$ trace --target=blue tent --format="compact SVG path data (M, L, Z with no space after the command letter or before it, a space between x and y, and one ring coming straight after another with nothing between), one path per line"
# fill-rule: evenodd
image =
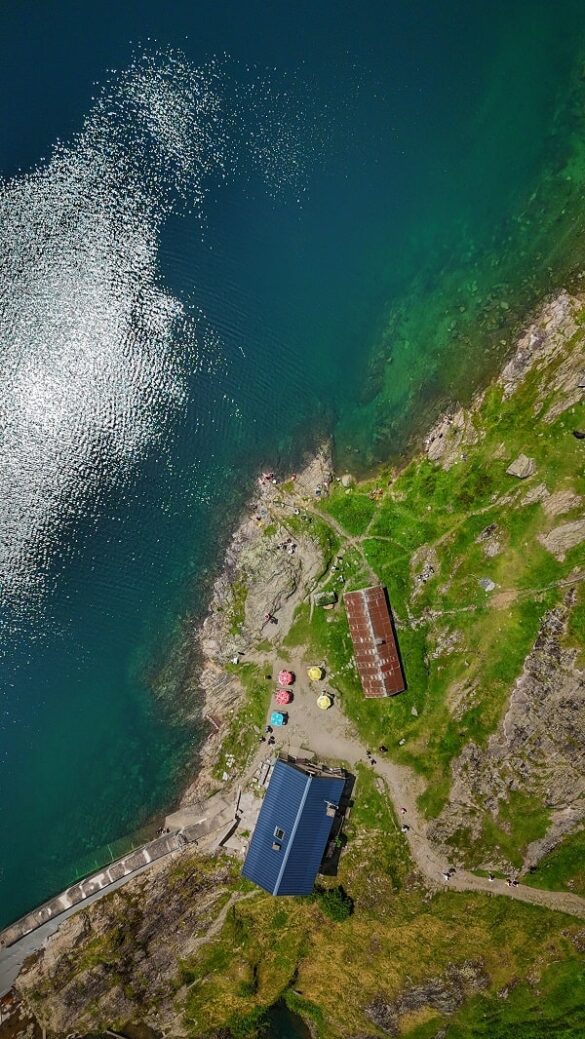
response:
M306 895L311 893L324 854L334 821L335 811L343 792L345 781L344 777L316 774L306 771L301 766L278 760L275 764L242 871L243 875L274 895Z

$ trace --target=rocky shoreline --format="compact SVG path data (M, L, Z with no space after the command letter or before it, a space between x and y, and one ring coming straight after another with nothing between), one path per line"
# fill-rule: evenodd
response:
M229 723L246 695L237 675L224 670L233 659L246 660L261 641L273 644L291 622L295 607L304 599L321 559L311 539L295 536L295 553L288 556L275 547L282 538L282 485L293 488L290 475L267 473L258 476L256 491L248 503L228 545L221 571L214 583L207 615L194 632L200 669L198 685L202 696L202 713L209 730L200 751L197 774L184 790L180 800L181 807L199 803L221 787L212 772ZM585 299L564 291L544 303L527 326L494 382L502 388L505 400L515 392L532 368L549 365L578 329L575 316ZM473 418L485 399L484 389L477 392L468 408L454 406L439 418L420 446L428 460L448 470L477 439ZM334 478L331 443L325 443L306 459L300 472L294 475L295 498L314 503L320 497L325 497ZM570 357L557 374L556 385L564 392L564 409L570 408L582 398L582 390L576 386L575 373L580 358ZM246 590L241 617L234 618L234 589ZM277 510L280 517L273 536L266 536ZM340 478L345 487L352 486L354 479L347 475ZM279 557L279 567L274 567L275 551ZM548 421L557 416L554 410Z
M319 572L321 556L311 538L297 535L292 539L280 521L273 521L273 509L282 505L282 483L294 484L295 495L310 501L327 495L333 472L330 444L326 443L309 456L298 473L285 475L268 473L258 476L256 490L230 540L221 570L214 583L207 616L192 634L197 644L200 674L198 683L202 698L201 713L208 726L208 733L200 751L197 774L184 790L180 804L184 807L199 803L221 787L212 773L229 724L243 701L245 692L237 674L226 671L225 664L249 660L255 646L264 643L272 645L290 623L297 605L306 597ZM291 544L283 547L288 538Z

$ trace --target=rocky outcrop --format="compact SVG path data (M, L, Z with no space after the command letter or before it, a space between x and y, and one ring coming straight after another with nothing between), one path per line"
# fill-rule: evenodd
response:
M560 353L577 330L576 314L582 305L581 301L564 290L555 298L546 304L518 341L515 352L503 369L498 382L503 388L505 399L511 396L523 381L530 370L537 364L549 364L556 355Z
M436 549L433 545L423 545L413 553L410 562L410 566L413 583L413 599L416 599L428 582L433 579L440 569L440 565Z
M543 506L545 512L547 516L556 516L565 514L581 507L583 501L582 496L576 494L569 488L558 491L544 499Z
M200 752L198 775L183 794L181 805L192 805L208 795L219 786L211 773L227 728L244 695L239 678L224 667L231 662L252 659L257 644L274 641L282 630L290 626L296 608L311 591L322 568L322 551L311 535L311 525L307 521L305 529L291 533L277 516L282 515L284 501L287 506L285 513L295 515L291 497L272 474L264 474L258 481L256 496L233 535L225 557L223 568L214 585L210 607L206 620L196 634L199 647L200 669L199 685L203 696L202 712L211 722L211 730ZM328 447L322 447L293 479L294 501L302 504L327 495L332 473L332 465Z
M521 453L506 469L506 473L519 479L527 479L535 473L536 469L536 465L534 460Z
M445 973L426 982L406 990L393 1000L389 1000L382 995L375 998L365 1007L365 1014L376 1026L391 1036L400 1036L400 1018L407 1014L424 1009L431 1009L445 1015L452 1015L473 993L486 989L489 983L489 978L481 962L465 961L463 963L450 965Z
M560 561L564 560L567 552L581 543L585 540L585 519L580 519L575 521L559 525L539 537L541 544L553 555Z
M518 504L522 507L546 501L550 494L545 484L542 483L530 488L523 497L519 499Z
M505 715L484 750L470 742L455 761L452 768L453 780L449 803L429 829L432 837L446 844L458 830L464 828L478 836L483 812L487 810L496 816L512 790L535 796L550 810L550 826L546 838L539 845L542 855L585 816L585 673L577 665L577 650L565 645L569 615L575 599L575 590L571 589L563 604L547 613L533 648L513 689ZM533 846L529 853L530 865L535 862L539 847Z
M196 947L216 918L232 874L230 864L219 859L203 861L191 854L163 865L66 921L51 941L19 975L17 993L33 1011L42 1027L54 1034L93 1032L114 1027L121 1028L124 1022L147 1024L158 1032L169 1029L176 1035L179 1018L175 1001L180 982L180 961Z
M564 291L545 305L518 340L514 351L498 379L498 385L502 387L504 399L509 398L519 387L532 369L548 368L552 362L558 363L553 380L545 379L546 386L536 394L535 414L540 414L545 407L544 421L550 422L583 399L582 374L585 367L585 358L582 347L565 353L569 342L578 328L576 317L583 305L583 300ZM429 459L447 470L465 456L465 448L478 442L478 433L474 423L474 414L483 402L484 393L475 396L470 408L456 407L452 412L442 416L424 440L424 451Z
M471 412L459 407L454 414L443 416L433 428L424 441L424 449L429 460L439 464L445 469L451 468L456 462L460 460L465 447L477 443L478 439L478 433L474 426Z

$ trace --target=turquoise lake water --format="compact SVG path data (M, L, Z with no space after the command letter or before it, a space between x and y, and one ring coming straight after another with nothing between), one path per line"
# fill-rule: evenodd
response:
M340 458L359 469L398 451L445 399L467 394L493 367L510 338L510 321L582 264L581 62L585 20L580 4L387 2L383 3L121 3L41 5L27 2L6 4L1 13L0 154L3 185L0 201L0 666L0 926L114 855L172 803L196 758L199 734L184 687L193 671L185 619L203 610L208 582L258 466L289 467L324 433L334 433Z

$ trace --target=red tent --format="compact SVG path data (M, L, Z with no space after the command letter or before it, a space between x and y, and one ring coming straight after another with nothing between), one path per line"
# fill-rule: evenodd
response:
M295 677L293 673L285 669L284 669L279 672L278 681L281 686L288 686L294 684Z

